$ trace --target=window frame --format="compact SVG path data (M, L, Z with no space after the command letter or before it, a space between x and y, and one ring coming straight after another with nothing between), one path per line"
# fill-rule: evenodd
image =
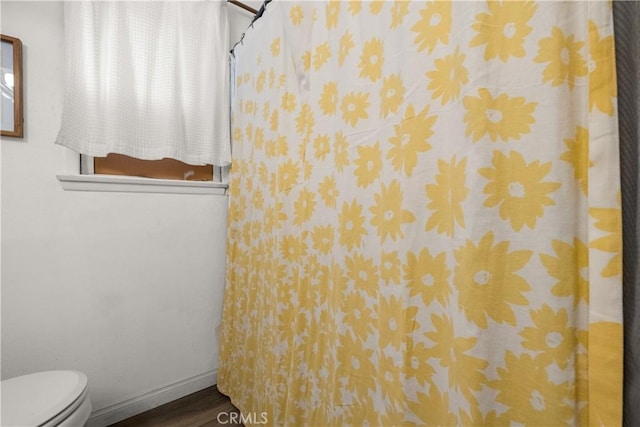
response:
M73 174L60 174L56 176L65 191L125 192L142 193L189 194L227 196L229 167L222 167L214 166L214 181L196 181L140 177L134 176L94 174L93 157L86 155L79 155L79 173Z

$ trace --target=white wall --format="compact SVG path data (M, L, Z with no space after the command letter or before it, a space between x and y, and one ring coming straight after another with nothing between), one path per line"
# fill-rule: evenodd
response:
M83 192L63 191L55 174L78 172L78 155L53 143L59 128L62 107L63 7L61 2L14 2L2 0L2 33L21 38L23 45L26 136L22 139L3 138L1 144L1 292L2 379L36 371L55 369L78 369L88 374L94 413L103 414L102 419L129 404L129 412L145 408L137 402L168 386L193 382L201 387L214 381L218 355L215 328L219 323L224 282L226 196Z

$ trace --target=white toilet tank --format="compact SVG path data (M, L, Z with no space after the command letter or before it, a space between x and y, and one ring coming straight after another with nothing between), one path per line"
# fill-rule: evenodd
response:
M86 375L78 371L46 371L8 379L1 382L1 427L22 427L27 426L50 427L83 426L88 419L91 412L91 404L88 394L87 379Z

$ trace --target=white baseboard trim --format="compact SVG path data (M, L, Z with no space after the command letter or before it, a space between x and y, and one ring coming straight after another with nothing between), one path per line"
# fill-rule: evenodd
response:
M93 412L87 423L86 427L105 427L128 418L157 407L216 384L217 380L217 369L209 372L192 377L147 393L101 409Z

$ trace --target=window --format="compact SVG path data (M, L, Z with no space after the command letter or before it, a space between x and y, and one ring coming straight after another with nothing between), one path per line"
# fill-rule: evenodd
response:
M214 167L210 165L201 166L197 165L192 165L173 159L166 158L161 160L142 160L127 156L118 154L110 154L105 157L97 157L93 158L93 173L98 174L134 176L152 178L196 181L214 181Z
M228 26L226 8L219 2L67 2L65 6L65 79L64 102L61 127L55 142L90 158L91 166L82 172L184 180L215 181L214 166L195 167L189 164L211 164L225 166L230 164L229 112L228 103ZM151 162L133 159L164 159Z

